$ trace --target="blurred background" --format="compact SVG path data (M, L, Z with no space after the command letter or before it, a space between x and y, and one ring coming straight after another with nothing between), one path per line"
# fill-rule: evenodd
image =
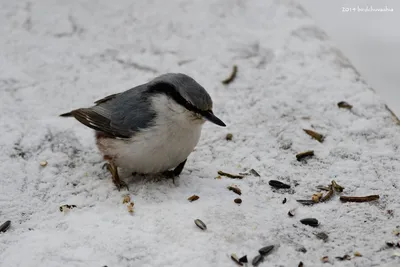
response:
M400 1L392 0L301 0L303 6L315 20L317 24L330 36L332 40L350 60L358 71L360 72L369 84L382 98L397 115L400 115L400 14ZM363 12L353 11L343 12L343 8L371 7L376 8L383 8L387 7L394 10L392 12Z

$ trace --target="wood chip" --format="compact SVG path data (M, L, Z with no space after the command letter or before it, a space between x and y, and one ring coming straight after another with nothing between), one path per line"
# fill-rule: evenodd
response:
M344 101L340 101L342 102L338 102L337 104L339 108L350 109L352 109L353 106Z
M59 207L60 212L65 212L70 211L68 210L78 207L75 205L70 205L66 204Z
M131 200L130 195L125 195L123 199L123 204L129 203Z
M307 158L309 158L314 156L314 151L312 150L308 150L310 151L307 151L300 153L296 155L296 159L299 161L301 161Z
M134 211L134 204L135 203L131 202L127 205L127 208L129 213L133 213Z
M344 202L368 202L378 200L380 198L379 195L371 195L367 196L360 197L352 196L340 196L340 200Z
M314 235L319 239L323 240L325 242L327 241L329 237L326 233L322 232L318 233Z
M241 195L241 190L236 186L228 186L228 188L227 186L228 190L232 191L237 194L240 195Z
M229 141L231 141L233 137L234 136L230 133L227 134L225 139Z
M191 202L195 201L199 199L199 196L195 195L193 195L187 199Z
M313 205L316 203L314 201L310 200L295 200L299 203L305 205Z
M218 171L218 173L219 175L234 179L241 179L245 177L243 175L239 175L227 173L222 171Z
M307 129L303 129L307 134L313 138L321 143L324 141L325 137L323 135L311 130Z
M324 263L328 263L329 261L329 257L327 256L325 256L320 260Z
M356 257L362 257L362 254L360 252L356 251L354 253L355 258Z
M232 82L233 82L236 77L238 69L237 65L234 65L232 71L232 72L229 77L222 81L222 83L226 85L231 83Z
M323 193L315 193L317 194L313 194L312 197L312 201L316 203L320 202L321 199L323 195Z

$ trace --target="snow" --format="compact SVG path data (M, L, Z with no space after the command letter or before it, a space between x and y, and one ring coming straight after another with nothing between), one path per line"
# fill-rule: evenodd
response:
M400 99L400 92L399 88L400 80L398 73L400 66L400 62L398 54L398 48L400 44L400 32L396 26L400 24L400 2L393 0L373 1L375 0L354 0L350 1L346 0L327 1L311 0L303 0L302 5L310 14L316 22L332 39L340 49L344 53L372 87L377 91L396 114L400 114L400 107L397 100ZM347 8L363 8L372 6L374 9L383 8L393 9L393 11L383 12L366 12L352 11L343 12L342 7Z
M384 241L397 241L392 231L398 225L398 189L400 130L382 101L329 39L296 2L255 0L245 2L224 0L194 1L112 1L44 0L39 2L1 1L0 78L1 119L0 222L12 220L11 228L0 236L0 266L188 266L234 266L229 254L256 256L259 248L272 244L278 246L260 266L297 266L301 260L306 266L322 266L321 258L328 255L332 266L399 266L400 259L392 256L396 249L387 249ZM62 113L78 107L86 106L107 95L125 90L166 72L183 72L192 76L209 91L214 101L214 111L229 127L223 128L209 124L205 125L199 145L189 158L186 167L176 184L156 177L132 177L125 173L123 178L130 186L130 196L135 204L132 215L122 201L126 191L119 192L112 183L94 143L93 132L75 120L57 117ZM317 185L330 183L333 179L346 188L343 194L356 196L380 194L380 201L368 203L341 203L336 195L330 202L302 207L295 200L310 198ZM243 180L215 179L218 170L238 173L250 168L257 170L262 177L246 176ZM271 178L291 184L292 190L278 191L267 185ZM313 140L302 131L307 127L327 136L323 144ZM232 84L225 86L220 82L229 75L233 64L238 64L238 76ZM305 163L296 161L295 154L312 149L317 155ZM302 224L298 221L308 217L318 218L320 225L317 229ZM233 202L237 195L226 188L235 183L242 191L240 206ZM341 262L334 258L358 251L364 256ZM355 106L351 111L337 108L338 101L346 101ZM328 242L319 241L313 233L324 231L330 236ZM72 203L78 207L66 213L60 212L59 206ZM199 218L208 226L206 231L199 230L193 222ZM186 199L195 193L201 198L191 203ZM287 211L297 207L294 218L288 218ZM227 133L233 133L233 141L224 140ZM46 167L39 166L42 160L49 161ZM308 253L296 251L304 246Z

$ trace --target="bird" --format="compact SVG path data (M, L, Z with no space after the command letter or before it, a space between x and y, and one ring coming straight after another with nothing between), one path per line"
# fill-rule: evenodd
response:
M225 123L213 113L213 101L206 89L191 77L183 73L166 73L156 77L149 81L122 92L109 95L94 102L93 106L71 110L72 111L58 115L64 117L73 117L82 124L94 130L96 145L106 162L103 166L111 173L113 183L119 190L124 187L129 190L128 186L119 176L118 168L130 170L134 174L153 174L160 173L169 178L173 179L181 174L189 156L199 141L203 125L207 121L222 127L226 127Z

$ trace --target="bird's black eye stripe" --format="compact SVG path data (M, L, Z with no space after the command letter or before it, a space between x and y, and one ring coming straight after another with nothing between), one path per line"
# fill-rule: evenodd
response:
M188 110L202 115L208 111L203 111L194 106L183 98L173 85L164 82L160 82L151 86L148 91L149 94L157 94L162 93L167 95L173 99L179 104L186 108Z

